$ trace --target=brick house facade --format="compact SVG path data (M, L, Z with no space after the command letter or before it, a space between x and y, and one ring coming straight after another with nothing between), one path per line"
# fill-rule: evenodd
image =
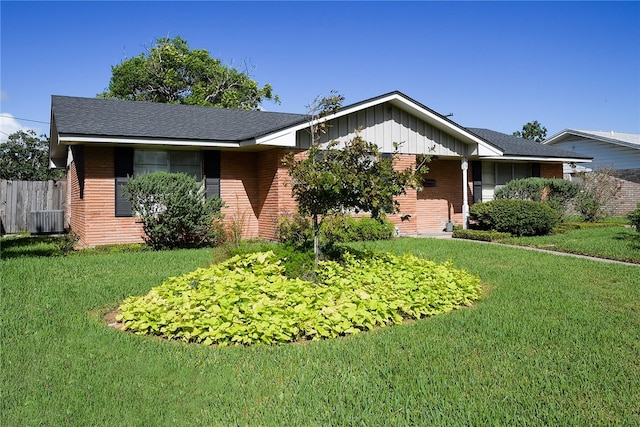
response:
M294 213L296 208L288 183L289 175L283 159L290 152L303 153L309 142L308 128L309 118L305 116L251 111L229 111L210 108L82 98L54 97L52 103L51 161L56 165L67 167L68 191L67 222L83 246L143 242L142 225L129 213L122 214L118 192L123 152L129 165L125 175L137 173L138 161L134 157L152 152L169 158L177 152L190 152L193 156L197 173L227 205L223 210L227 224L240 227L242 237L276 238L276 224L280 216ZM401 235L415 235L443 229L448 221L464 225L469 205L476 201L489 199L494 187L504 182L504 171L513 171L512 178L526 176L562 177L562 164L579 158L548 146L541 154L539 144L504 135L466 129L400 93L396 92L342 108L339 113L327 117L330 131L324 140L343 140L353 137L356 127L364 138L378 144L383 152L389 152L393 141L404 142L396 167L403 168L415 165L417 155L433 155L423 190L411 190L399 197L400 213L388 216Z

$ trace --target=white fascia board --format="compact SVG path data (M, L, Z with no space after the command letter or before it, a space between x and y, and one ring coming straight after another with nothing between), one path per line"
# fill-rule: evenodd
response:
M291 127L256 139L256 144L264 144L285 146L290 147L295 147L295 136L296 132L314 125L339 118L372 107L389 102L400 106L409 111L414 115L439 128L451 134L466 143L475 144L478 148L478 153L485 155L495 155L500 156L502 151L474 135L470 133L464 128L457 126L415 103L395 93L387 96L356 105L350 108L339 109L336 113ZM280 138L287 134L291 134L292 141L286 138ZM279 141L275 145L272 141Z
M266 145L284 147L296 147L296 134L298 129L298 125L296 127L269 134L259 137L255 139L255 145ZM306 128L309 125L305 125L300 128Z
M591 159L563 158L534 157L506 156L482 156L479 160L500 160L523 161L536 161L545 162L568 163L589 163L593 161Z
M200 141L188 140L174 140L139 138L123 138L99 137L59 136L58 140L61 144L72 145L79 145L95 143L110 144L128 144L144 146L144 145L151 146L157 145L176 146L204 147L237 148L241 148L241 143L233 141L226 142L216 141L208 141L204 140Z

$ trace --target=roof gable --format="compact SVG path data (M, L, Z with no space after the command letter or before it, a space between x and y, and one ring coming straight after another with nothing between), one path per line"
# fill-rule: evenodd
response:
M487 129L477 128L469 128L470 131L497 146L503 151L503 156L508 157L527 157L540 158L573 159L591 160L591 157L578 154L539 143L514 136Z
M618 132L612 131L607 132L601 131L597 131L570 129L566 129L543 141L543 144L552 145L574 137L585 139L589 139L640 150L640 134Z

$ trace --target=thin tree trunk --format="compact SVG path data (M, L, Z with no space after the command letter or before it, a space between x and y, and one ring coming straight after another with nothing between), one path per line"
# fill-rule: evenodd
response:
M315 257L314 264L316 266L318 265L319 257L319 228L318 215L314 213L313 217L313 221L314 249L314 253Z

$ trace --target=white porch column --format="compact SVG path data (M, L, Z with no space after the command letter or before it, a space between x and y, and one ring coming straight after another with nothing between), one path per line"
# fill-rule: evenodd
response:
M468 160L466 156L461 159L462 179L462 190L463 198L462 211L462 215L463 229L467 229L468 223L469 208L468 199Z

